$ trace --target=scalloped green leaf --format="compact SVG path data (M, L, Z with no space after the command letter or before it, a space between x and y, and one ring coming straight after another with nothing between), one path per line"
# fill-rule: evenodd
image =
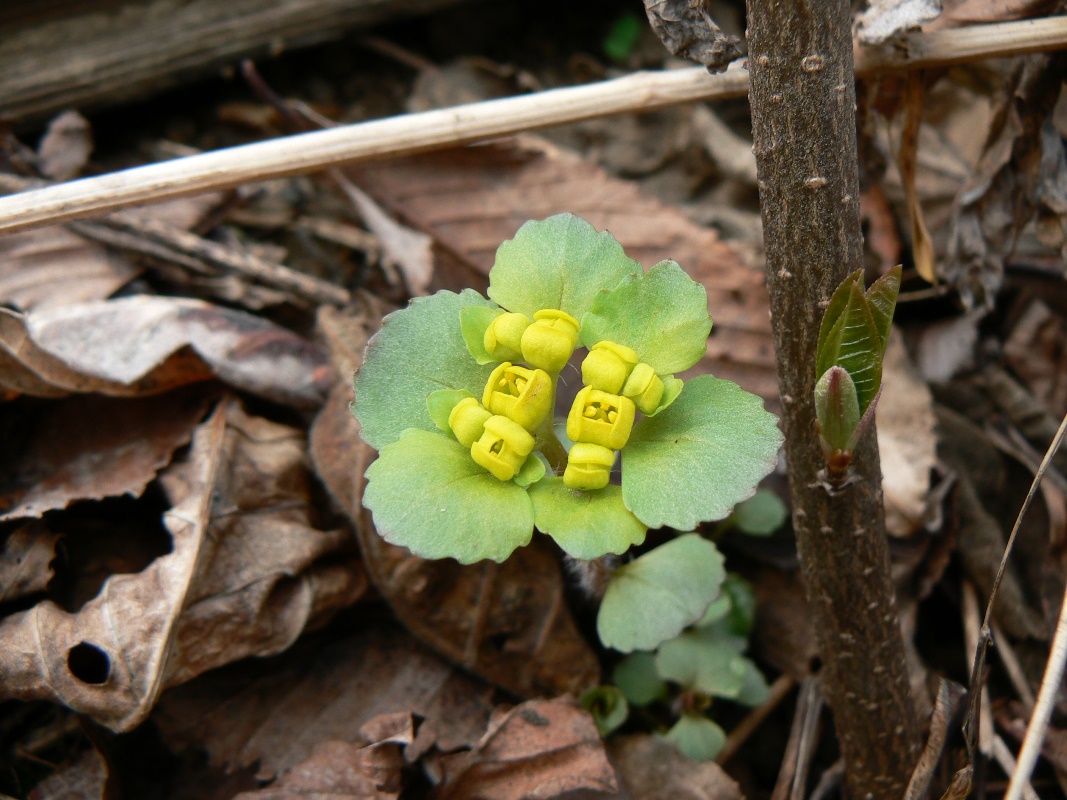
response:
M691 713L684 713L677 723L663 736L689 758L699 761L709 761L715 759L722 750L726 742L726 734L720 726L702 715Z
M610 485L595 491L574 490L565 486L561 477L547 477L530 488L530 498L533 503L535 524L538 530L551 536L568 555L579 560L591 560L607 554L621 554L644 541L648 529L624 505L620 486Z
M668 688L657 672L654 653L639 651L628 655L616 665L612 675L612 681L623 691L629 702L635 705L646 705L657 700L664 699L667 695Z
M725 518L737 503L751 496L760 480L774 469L782 439L775 416L764 409L762 399L725 380L702 374L688 381L677 400L661 413L638 421L622 454L622 488L625 505L650 528L670 526L678 530L692 530L701 522Z
M397 440L405 429L414 428L435 432L437 428L429 413L426 400L432 392L443 389L466 390L480 398L493 367L479 365L471 358L461 333L460 314L465 307L488 306L490 302L473 290L465 290L460 294L444 291L428 297L414 299L407 307L385 316L381 330L369 341L363 365L357 373L354 383L356 397L351 410L361 424L361 436L373 447L380 450L386 445Z
M697 629L686 633L663 644L656 654L656 665L659 675L666 680L672 681L688 689L719 697L736 698L745 685L747 671L746 660L740 653L733 637L720 635L717 630L710 634L704 629Z
M743 684L737 695L733 698L734 702L751 707L757 707L766 702L770 693L770 689L762 673L753 661L747 658L743 658L746 672Z
M461 332L469 352L478 364L482 365L497 361L487 351L484 344L485 332L494 319L504 313L503 309L493 306L471 306L463 309L460 313Z
M632 348L642 361L650 365L658 374L667 375L687 369L695 364L705 353L712 322L707 310L707 294L704 286L692 279L676 262L667 260L655 265L646 272L628 277L613 289L597 296L590 311L582 320L582 341L588 347L606 339Z
M429 559L453 558L465 565L487 559L502 562L517 548L530 543L533 531L533 508L526 491L511 481L499 481L473 461L468 450L452 438L418 429L407 429L397 441L386 445L365 472L368 484L364 494L364 505L371 510L376 530L388 542L405 547L419 557Z
M618 687L609 685L593 686L583 692L579 699L580 704L592 715L597 727L599 735L603 738L607 737L624 723L629 715L629 709L626 696Z
M454 407L463 399L474 396L471 392L464 390L457 390L443 389L431 393L426 400L429 415L438 429L447 434L451 435L451 430L449 426L449 418Z
M535 312L544 309L559 309L580 320L590 308L598 292L615 287L626 276L640 272L640 264L626 256L621 246L610 233L597 231L590 223L573 214L565 213L540 221L529 221L519 229L514 238L501 244L490 272L489 297L505 309L532 317Z
M733 523L746 534L757 536L767 536L772 534L783 526L788 515L788 509L776 492L760 487L753 496L737 505L731 516Z
M684 628L700 619L710 604L718 595L725 576L722 557L715 545L696 534L686 534L664 544L619 568L611 577L598 613L597 630L604 645L623 652L654 649L666 640L676 637Z

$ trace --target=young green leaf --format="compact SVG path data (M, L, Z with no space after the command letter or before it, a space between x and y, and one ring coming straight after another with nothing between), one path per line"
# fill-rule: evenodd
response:
M580 703L593 717L599 733L602 738L606 738L626 721L629 714L627 699L623 692L616 686L604 685L588 688L579 698Z
M621 554L644 541L647 529L623 504L620 487L612 485L593 491L572 490L565 486L561 477L547 477L530 488L530 496L534 509L535 524L538 530L551 536L569 556L579 560L590 560L608 554Z
M902 267L897 265L876 280L867 291L865 295L878 331L884 353L900 287Z
M853 284L863 279L863 270L860 269L847 276L834 292L827 306L821 323L818 341L818 353L817 366L823 362L823 356L826 344L833 334L833 329L838 326L848 304ZM817 373L821 374L834 362L830 361L827 366Z
M707 311L707 293L703 286L688 276L675 261L662 261L646 272L633 275L623 280L617 287L596 297L591 310L582 320L582 341L588 348L604 339L630 347L661 376L691 368L705 353L712 322Z
M454 558L465 565L486 559L502 562L517 548L529 544L533 531L533 509L526 491L511 481L500 481L474 462L469 451L456 441L441 434L409 428L394 442L382 448L377 459L365 472L368 483L364 496L364 505L371 510L377 531L388 542L408 548L417 556L428 559Z
M733 700L739 704L751 707L756 707L765 703L769 696L770 690L763 675L755 664L749 658L742 658L746 669L743 686Z
M678 399L662 413L638 421L622 454L622 488L625 505L650 528L669 526L681 530L692 530L701 522L725 518L737 503L752 495L758 482L775 467L782 438L774 416L763 408L763 400L728 381L703 374L687 382Z
M589 310L598 291L615 288L624 277L641 271L640 264L626 256L622 248L610 233L597 231L591 224L573 214L565 213L544 220L524 223L513 239L501 244L490 272L489 297L508 311L523 313L532 318L535 312L545 309L560 309L578 320Z
M747 668L738 648L744 646L744 640L739 644L734 637L719 634L720 628L711 633L705 629L693 629L663 644L656 654L656 665L659 675L666 680L672 681L688 689L726 698L736 698L745 685Z
M361 436L377 450L398 439L402 431L408 428L438 431L427 409L427 398L432 392L442 389L465 390L480 398L492 370L492 366L480 366L471 358L461 333L460 314L462 309L474 306L490 306L489 302L471 289L461 293L443 292L424 298L416 298L405 308L388 315L383 321L382 329L369 341L364 363L354 381L356 398L351 409L361 425Z
M824 447L831 451L852 451L855 445L855 435L861 419L860 406L857 389L850 375L842 366L831 366L817 381L814 392L816 415Z
M723 593L729 597L730 603L730 612L728 618L728 630L734 635L747 638L752 628L754 622L756 606L756 600L752 589L748 582L735 573L729 573L725 579L722 589Z
M479 365L482 365L497 361L487 351L484 342L485 333L489 326L495 318L505 313L502 309L496 307L476 305L465 308L460 312L460 322L462 335L469 352Z
M629 654L613 670L612 680L625 694L629 702L635 705L646 705L657 700L664 699L667 695L667 686L660 677L656 669L654 653L640 651Z
M523 465L513 479L516 484L522 488L526 488L542 480L546 474L547 468L542 456L536 451L529 455Z
M677 723L663 737L686 755L697 761L710 761L718 756L726 742L726 735L720 726L700 714L688 713L683 714Z
M760 487L752 497L742 502L734 509L731 519L742 532L755 536L768 536L782 527L788 515L788 511L784 503L774 491Z
M620 567L611 577L598 614L597 627L601 641L607 646L624 652L653 649L663 642L676 636L687 626L700 619L709 605L716 598L725 575L722 556L713 544L696 534L687 534L669 542Z

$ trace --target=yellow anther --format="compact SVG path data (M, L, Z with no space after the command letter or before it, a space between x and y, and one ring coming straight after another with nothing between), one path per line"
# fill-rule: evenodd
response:
M632 399L639 410L645 414L651 414L657 409L662 399L665 388L663 381L649 364L641 363L635 366L622 389L622 394Z
M469 397L463 399L454 407L449 416L448 423L451 430L461 444L468 448L482 436L485 422L493 415L474 398Z
M587 386L579 392L568 416L566 432L569 438L575 442L591 443L614 450L619 450L626 444L634 423L636 411L633 401L626 397L607 393Z
M494 359L505 361L515 361L521 358L521 341L524 331L531 325L531 320L521 313L506 312L494 318L484 334L483 343L486 350Z
M632 369L639 361L637 353L629 347L605 340L595 344L582 363L582 374L584 383L599 390L614 394L620 394L623 386Z
M558 372L565 366L578 342L579 322L564 311L546 309L534 313L534 322L522 333L521 348L523 359L529 365L552 372Z
M501 481L511 480L519 470L533 449L535 442L533 436L512 420L504 416L494 415L485 422L482 436L470 446L473 460Z
M575 443L571 449L568 458L568 464L563 476L564 484L571 489L593 490L603 488L609 481L611 469L614 463L615 452L607 447L588 443Z
M495 369L488 380L483 394L482 403L491 413L508 417L527 430L532 431L541 424L551 409L553 401L552 378L543 369L531 369L505 362Z

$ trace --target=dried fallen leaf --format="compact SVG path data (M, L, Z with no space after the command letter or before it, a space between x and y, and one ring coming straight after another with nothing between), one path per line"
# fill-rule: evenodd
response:
M647 734L614 737L608 749L633 800L742 800L743 796L737 783L715 762L699 762L686 757L675 747L660 737Z
M224 407L227 425L218 477L210 489L212 513L198 571L187 593L165 670L164 684L170 686L185 682L210 669L253 655L272 655L289 648L301 633L326 623L335 612L354 603L366 590L366 579L354 552L351 534L348 530L320 531L308 520L311 501L305 464L306 445L303 431L246 414L234 400Z
M154 397L129 399L92 396L64 399L51 404L35 422L35 432L26 451L19 457L15 485L7 487L0 506L8 506L0 515L0 521L25 517L39 517L47 511L64 508L74 501L124 495L139 496L159 471L169 463L175 450L188 442L194 428L207 411L212 394L196 389L184 389Z
M57 181L68 181L78 176L84 168L93 149L91 127L88 121L78 111L70 110L62 113L51 120L38 146L38 168L43 175Z
M882 468L887 531L893 536L906 537L923 527L927 513L931 472L937 461L937 441L932 396L928 387L916 374L908 359L901 336L894 331L886 351L881 393L876 412L878 443Z
M107 800L111 795L106 791L110 776L108 768L102 755L95 749L90 749L72 764L58 770L35 787L29 796L30 800Z
M111 575L98 596L71 614L49 600L0 621L0 697L25 699L47 699L60 702L116 730L128 730L145 719L160 692L163 669L176 621L195 570L206 532L210 509L210 489L217 476L224 439L225 417L220 409L196 430L187 459L170 467L162 478L175 503L163 519L173 538L172 551L136 575Z
M266 788L237 795L233 800L349 800L396 800L400 792L379 790L373 781L364 772L360 759L363 749L359 745L334 740L319 743L310 755Z
M614 794L618 788L614 770L609 763L593 717L571 698L528 701L493 719L485 735L472 750L445 762L446 777L439 800L550 800L579 792Z
M726 69L729 62L743 53L738 37L727 34L718 27L708 12L707 3L688 0L645 0L646 14L653 30L668 50L674 55L692 60L704 65L710 72L720 72Z
M1062 316L1054 314L1044 302L1034 298L1019 316L1014 327L1004 344L1004 358L1014 373L1023 381L1038 400L1055 416L1062 416L1067 410L1067 323Z
M368 574L393 607L395 613L414 635L457 663L520 696L567 692L576 694L599 680L599 666L595 656L578 631L563 599L563 580L557 558L547 541L539 539L501 564L486 562L464 567L453 560L427 561L413 556L408 550L386 543L374 530L370 515L361 507L362 475L374 453L359 437L359 427L347 409L352 390L342 385L335 390L312 426L310 450L314 465L333 497L356 526Z
M319 347L262 318L192 299L143 296L134 296L43 310L24 316L0 313L0 340L23 369L0 371L0 383L17 389L35 378L59 390L120 395L151 394L213 376L237 388L279 403L301 407L319 407L333 381L333 373Z
M351 171L358 183L407 223L433 236L438 248L433 288L485 288L497 247L528 220L544 218L563 211L575 212L600 229L610 230L631 257L648 267L666 258L674 259L706 288L714 324L706 356L696 368L736 382L763 397L771 409L778 408L777 379L768 311L769 303L761 270L745 266L733 245L722 242L712 230L695 225L678 210L641 193L636 184L610 177L603 169L538 137L524 135L502 143L452 150L370 164Z
M926 225L916 185L916 169L918 158L920 124L924 98L922 76L914 73L906 76L903 103L904 122L902 127L899 160L901 179L904 185L910 226L912 251L915 269L923 279L932 284L937 280L934 246Z
M40 521L30 521L14 529L0 547L0 602L5 602L43 591L53 576L53 571L50 564L55 555L55 545L60 536L52 532Z
M942 10L941 0L871 0L869 7L857 17L856 25L857 37L864 45L879 45L897 35L917 28L937 18Z
M171 748L205 748L213 764L235 769L260 762L260 774L281 774L308 758L320 743L333 740L366 745L366 725L381 714L415 713L433 723L439 748L448 751L471 746L482 735L490 714L492 690L428 651L400 629L390 628L345 636L312 634L276 660L236 663L165 693L153 717Z

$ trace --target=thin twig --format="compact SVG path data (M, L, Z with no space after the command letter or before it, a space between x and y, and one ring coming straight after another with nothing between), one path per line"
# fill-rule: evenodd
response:
M712 75L702 68L637 73L613 80L401 116L281 138L140 167L0 199L0 234L103 214L123 208L265 180L320 171L347 164L462 145L541 128L623 113L647 112L685 103L745 96L748 90L748 72L737 62L724 73ZM932 67L977 59L1067 48L1067 16L906 35L892 45L858 50L857 74Z
M1012 775L1005 800L1019 800L1028 782L1040 750L1063 675L1067 654L1067 594L1065 594L1049 658L1035 706L1018 758L1018 767ZM988 633L996 591L1005 570L1006 564L1023 518L1036 493L1044 474L1067 432L1067 415L1065 415L1040 465L1011 532L991 594L983 627Z
M993 737L993 757L1006 775L1013 776L1017 770L1017 762L1007 745L1001 737L998 735ZM1025 800L1041 800L1028 780L1023 780L1021 792Z
M749 738L766 718L782 701L786 697L796 684L795 680L788 674L784 674L777 679L770 688L767 700L758 707L754 709L733 728L715 761L720 764L726 763Z
M1030 685L1022 666L1014 649L998 624L994 621L991 625L994 639L997 644L996 650L1015 689L1026 709L1027 713L1031 713L1036 702L1033 690Z

